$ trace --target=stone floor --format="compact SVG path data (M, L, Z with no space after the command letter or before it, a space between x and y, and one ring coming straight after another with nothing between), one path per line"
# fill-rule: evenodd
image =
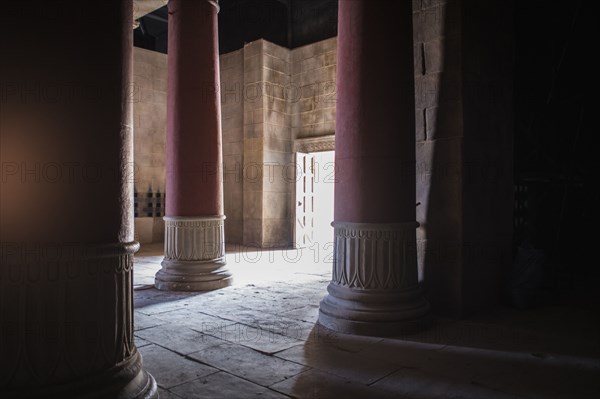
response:
M395 338L361 337L338 334L317 325L318 305L326 291L330 273L330 255L306 249L299 254L296 250L259 252L248 248L228 246L227 261L235 277L235 285L217 291L201 293L183 293L161 292L152 287L155 272L160 268L162 245L145 245L135 257L135 337L147 370L157 379L162 399L179 398L416 398L600 398L600 333L597 308L556 306L527 311L500 308L480 317L460 321L437 320L433 328L421 334Z

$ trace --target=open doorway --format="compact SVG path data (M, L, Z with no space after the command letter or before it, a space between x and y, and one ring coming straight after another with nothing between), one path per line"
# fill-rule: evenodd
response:
M334 200L334 151L321 151L323 152L306 153L296 152L297 173L295 197L295 235L294 240L296 248L306 248L325 250L330 250L333 242L333 229L330 224L333 220Z

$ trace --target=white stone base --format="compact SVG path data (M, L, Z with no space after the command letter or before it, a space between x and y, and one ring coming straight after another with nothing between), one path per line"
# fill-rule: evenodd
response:
M364 335L394 336L413 332L426 328L429 323L429 304L422 296L418 283L416 249L416 223L395 223L385 224L334 222L334 259L332 281L328 287L329 294L322 300L319 313L319 323L328 328L339 332Z
M225 216L214 216L210 217L165 217L165 257L161 264L162 268L155 276L155 285L158 290L179 291L207 291L221 288L231 285L232 278L226 267L224 237L224 222Z

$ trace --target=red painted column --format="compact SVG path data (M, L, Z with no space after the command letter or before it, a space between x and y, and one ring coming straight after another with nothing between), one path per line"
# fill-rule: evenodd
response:
M412 9L410 1L386 1L347 0L339 2L338 37L336 146L335 151L336 173L334 223L334 260L332 281L328 288L329 293L321 303L319 323L339 331L359 334L390 335L421 328L426 325L429 306L422 297L418 286L416 252L415 181L415 124L412 19Z
M223 200L221 119L220 100L218 88L219 76L218 34L217 15L219 7L217 1L201 0L170 0L168 4L169 19L168 44L167 152L165 239L165 257L162 263L162 268L156 275L156 287L162 290L200 291L224 287L231 283L231 277L225 268Z

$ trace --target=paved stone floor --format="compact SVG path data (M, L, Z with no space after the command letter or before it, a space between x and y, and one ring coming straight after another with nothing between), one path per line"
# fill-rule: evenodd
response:
M501 308L480 317L460 321L437 320L433 328L421 334L394 338L360 337L338 334L317 325L318 305L325 293L330 274L329 254L306 249L299 253L293 250L259 252L248 248L228 246L227 261L236 278L233 286L212 292L196 293L161 292L152 287L155 272L160 268L162 245L145 245L135 257L135 337L146 367L156 378L162 399L181 398L416 398L598 398L600 391L600 333L597 308L555 306L528 311L519 311Z

